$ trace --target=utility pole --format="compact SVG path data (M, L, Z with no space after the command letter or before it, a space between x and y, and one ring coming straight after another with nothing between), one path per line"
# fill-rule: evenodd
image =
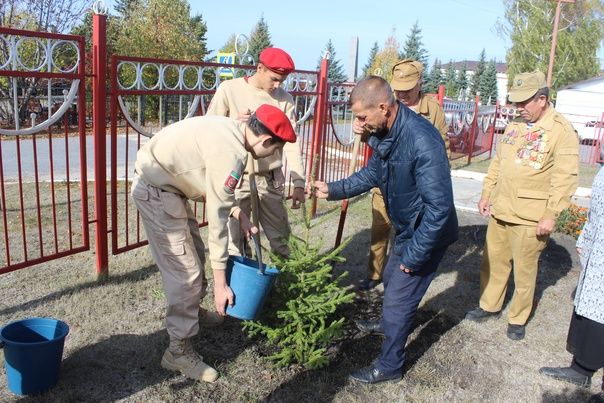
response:
M551 87L553 70L557 40L558 27L559 23L561 7L561 3L575 3L575 0L556 0L557 4L555 14L551 47L550 52L548 69L546 82L548 87Z

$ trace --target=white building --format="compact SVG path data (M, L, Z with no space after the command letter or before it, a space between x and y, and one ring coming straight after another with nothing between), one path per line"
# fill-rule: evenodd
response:
M579 132L587 122L601 121L604 110L604 75L572 84L562 88L557 93L556 106L556 110L564 114L573 124Z

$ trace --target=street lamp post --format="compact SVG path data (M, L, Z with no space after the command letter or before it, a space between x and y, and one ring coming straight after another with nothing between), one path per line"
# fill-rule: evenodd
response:
M556 0L557 4L555 14L551 47L550 52L548 69L547 76L547 86L551 88L553 69L554 61L557 42L557 37L558 29L561 7L561 3L575 3L575 0Z

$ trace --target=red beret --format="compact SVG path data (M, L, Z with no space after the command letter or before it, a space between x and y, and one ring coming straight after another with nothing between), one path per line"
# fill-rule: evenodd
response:
M257 108L255 112L256 116L260 122L276 136L285 141L293 143L296 141L296 136L290 120L287 117L283 111L276 107L268 104L264 104Z
M295 68L294 62L289 54L280 48L273 48L266 48L260 53L259 58L259 62L272 71L279 74L290 74Z

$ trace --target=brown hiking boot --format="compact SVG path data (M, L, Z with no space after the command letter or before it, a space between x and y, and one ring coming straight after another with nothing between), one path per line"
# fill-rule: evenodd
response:
M189 339L176 339L171 337L169 346L162 357L161 366L166 369L174 371L179 371L189 378L200 381L213 382L220 376L216 370L202 361L202 357L197 354L194 350Z
M201 326L208 327L213 327L221 325L224 321L224 316L222 316L215 311L209 311L204 308L200 306L199 318L199 322Z

